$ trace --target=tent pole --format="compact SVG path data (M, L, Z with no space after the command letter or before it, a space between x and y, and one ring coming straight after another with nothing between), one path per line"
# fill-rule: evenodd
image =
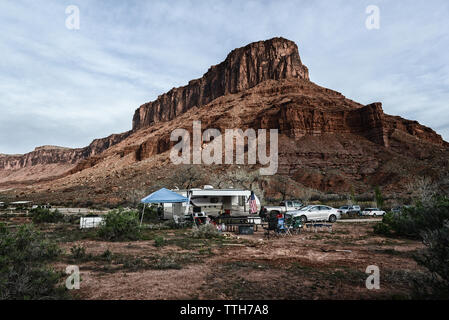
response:
M191 193L190 189L187 190L188 196L188 200L185 211L185 215L187 215L189 210L189 208L191 197Z
M145 210L145 208L146 204L144 203L142 214L140 224L140 228L142 226L143 218Z

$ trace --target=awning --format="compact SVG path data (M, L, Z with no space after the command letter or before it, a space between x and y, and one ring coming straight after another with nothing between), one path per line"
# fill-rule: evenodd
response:
M141 200L141 202L146 204L149 203L179 203L188 202L189 200L188 198L181 195L175 192L169 190L165 188L163 188L159 190L154 192Z

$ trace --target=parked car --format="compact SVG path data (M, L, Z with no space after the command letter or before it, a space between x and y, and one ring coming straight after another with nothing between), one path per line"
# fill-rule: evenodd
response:
M382 216L386 214L386 212L381 210L377 208L366 208L362 211L362 215L375 216Z
M399 206L395 207L394 206L391 210L391 212L396 213L400 213L402 208Z
M337 210L341 213L339 214L356 215L360 215L361 211L361 210L360 206L356 205L346 205L341 207Z
M271 212L282 213L298 210L303 206L302 202L299 200L286 200L288 201L284 201L280 202L279 206L262 206L261 210L260 211L260 216L263 217L267 217Z
M336 222L337 219L340 219L341 215L337 209L328 206L322 205L309 205L299 210L288 212L294 217L300 217L303 224L304 222L311 221L323 221Z
M392 208L391 211L391 212L396 213L400 213L403 209L410 208L410 206L409 205L405 205L403 206L397 206Z

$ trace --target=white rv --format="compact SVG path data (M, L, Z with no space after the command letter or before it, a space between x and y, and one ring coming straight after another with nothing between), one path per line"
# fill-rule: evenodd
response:
M188 197L190 196L191 204L189 204L188 213L190 214L194 212L204 212L210 216L217 216L221 213L229 214L232 216L248 216L250 213L250 206L249 199L252 191L240 189L215 189L210 186L204 186L203 189L198 188L187 190L171 190L183 196ZM185 214L187 203L178 203L172 204L166 203L164 206L164 219L169 219L173 218L173 215L182 216ZM261 206L260 201L255 194L255 198L257 207L257 214L259 211Z

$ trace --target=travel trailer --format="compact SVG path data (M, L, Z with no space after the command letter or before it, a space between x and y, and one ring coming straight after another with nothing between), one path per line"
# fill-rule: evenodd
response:
M176 203L172 204L168 203L164 203L164 219L172 219L173 215L182 216L186 213L186 208L188 205L188 214L204 212L209 216L217 216L220 214L227 214L231 216L246 216L250 215L250 203L249 199L252 191L240 189L215 189L211 186L204 186L203 189L197 188L186 190L171 190L185 197L190 197L190 203ZM261 204L257 196L255 194L255 198L258 214Z

